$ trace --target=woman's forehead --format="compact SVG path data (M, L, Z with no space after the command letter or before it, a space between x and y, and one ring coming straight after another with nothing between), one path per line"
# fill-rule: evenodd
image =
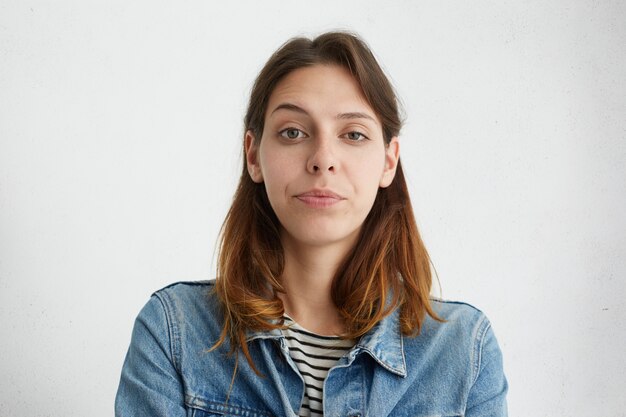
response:
M270 96L266 115L271 116L277 112L286 111L305 113L318 113L325 112L341 118L349 118L360 115L378 122L375 112L369 105L357 81L345 68L335 65L317 65L309 67L301 68L293 71L284 77L276 86Z

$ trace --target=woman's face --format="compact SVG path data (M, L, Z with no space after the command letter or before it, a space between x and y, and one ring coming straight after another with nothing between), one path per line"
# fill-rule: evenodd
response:
M253 181L264 184L272 207L282 225L281 239L290 239L286 243L318 246L339 244L348 249L354 244L363 223L373 204L379 187L387 187L393 179L399 155L397 138L393 138L388 146L384 143L381 123L361 93L359 85L345 68L332 65L318 65L292 71L277 84L269 99L263 134L259 144L255 144L252 132L246 133L246 153L248 168Z

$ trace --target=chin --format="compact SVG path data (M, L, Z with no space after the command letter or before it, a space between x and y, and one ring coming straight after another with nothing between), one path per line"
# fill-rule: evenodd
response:
M323 227L318 225L310 230L292 235L292 239L296 242L309 246L314 246L318 247L340 245L346 245L351 246L355 243L358 236L358 230L340 230L337 226L331 227Z

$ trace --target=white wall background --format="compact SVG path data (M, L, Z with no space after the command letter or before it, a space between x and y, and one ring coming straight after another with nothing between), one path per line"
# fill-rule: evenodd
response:
M626 310L624 306L626 263L626 5L618 1L453 1L449 2L379 1L255 2L56 1L0 0L0 416L107 416L113 414L113 401L134 318L153 291L173 281L212 278L214 244L239 174L241 125L246 98L254 77L271 52L291 36L338 28L354 29L367 40L391 76L405 104L407 121L402 138L402 155L421 229L440 277L444 297L472 302L489 314L501 344L510 385L509 406L511 416L626 417Z

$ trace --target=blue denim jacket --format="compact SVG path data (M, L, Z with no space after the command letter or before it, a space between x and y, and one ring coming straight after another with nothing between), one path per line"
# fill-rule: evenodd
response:
M171 416L245 416L250 417L297 416L304 391L304 384L280 331L249 332L248 345L255 364L265 377L257 377L241 353L234 381L235 355L228 356L229 344L211 352L207 351L220 336L222 317L217 299L211 292L214 284L210 281L173 284L155 293L140 313L135 324L131 342L123 368L115 405L116 416ZM505 396L507 391L507 383L503 373L501 353L488 320L480 311L466 304L453 302L433 301L434 310L447 322L440 323L428 318L417 337L403 337L400 332L397 312L384 319L358 342L355 347L330 370L324 385L323 402L325 416L345 416L376 417L393 416L434 417L438 416L499 417L507 415Z

